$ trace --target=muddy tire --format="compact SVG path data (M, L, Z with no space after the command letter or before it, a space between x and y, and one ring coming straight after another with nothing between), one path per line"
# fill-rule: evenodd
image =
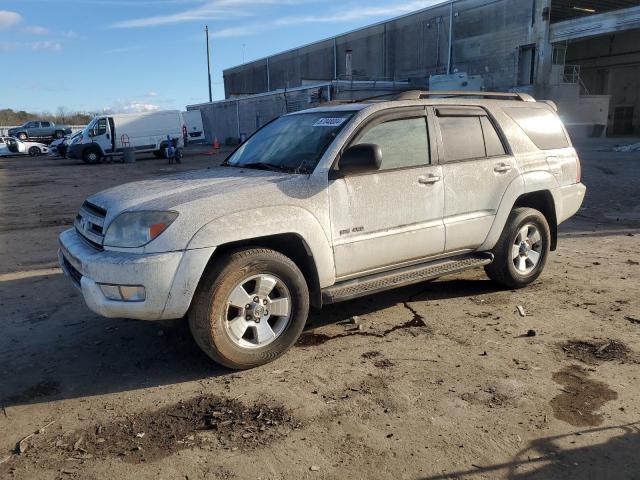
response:
M198 346L217 363L233 369L247 369L270 362L285 353L297 340L305 325L309 309L309 292L304 276L294 262L287 257L273 250L261 248L247 248L232 252L217 261L204 275L194 297L188 316L189 327Z
M530 208L516 208L511 212L501 236L493 250L494 261L485 267L486 274L498 284L515 289L524 287L535 281L543 271L549 253L551 240L550 229L547 221L543 214L537 210Z
M57 130L56 132L55 130L54 137L56 139L60 139L64 137L64 132L59 130Z

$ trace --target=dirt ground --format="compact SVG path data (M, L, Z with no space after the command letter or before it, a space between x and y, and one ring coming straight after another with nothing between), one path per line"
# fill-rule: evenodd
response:
M214 365L194 345L184 321L148 322L99 318L85 307L81 297L56 266L57 234L69 226L85 196L112 185L193 168L215 168L221 157L188 156L179 167L151 159L132 164L87 165L62 159L0 159L0 478L277 479L389 479L494 478L525 479L640 478L640 153L610 152L616 140L594 140L578 145L588 194L581 213L562 226L559 244L540 280L525 290L509 291L495 286L480 269L314 311L299 344L283 357L266 366L238 373Z

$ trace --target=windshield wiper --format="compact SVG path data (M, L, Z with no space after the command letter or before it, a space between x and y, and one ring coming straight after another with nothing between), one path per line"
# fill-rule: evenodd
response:
M252 168L279 172L296 173L294 168L278 165L276 165L264 162L254 162L245 164L237 165L233 165L240 168Z

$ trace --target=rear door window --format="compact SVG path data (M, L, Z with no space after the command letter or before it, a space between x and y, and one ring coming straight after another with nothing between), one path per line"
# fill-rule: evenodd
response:
M479 116L447 116L438 118L438 122L440 126L444 151L445 161L450 162L481 158L485 158L485 153L484 140Z
M506 155L507 151L501 137L487 112L482 108L474 106L450 106L436 108L435 111L442 138L444 157L441 161L452 162L486 158Z
M376 144L381 147L382 155L382 164L380 170L386 170L418 166L423 166L429 164L429 146L427 130L426 117L422 116L416 118L394 119L374 126L367 130L360 136L355 144Z
M508 116L512 118L539 149L544 150L562 149L571 146L566 135L561 122L557 115L549 110L542 108L510 107L503 109Z

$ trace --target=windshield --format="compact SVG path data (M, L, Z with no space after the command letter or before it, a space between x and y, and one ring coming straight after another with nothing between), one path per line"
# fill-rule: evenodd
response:
M230 156L224 164L232 166L287 171L294 173L311 173L314 169L327 148L353 115L353 111L335 111L331 112L304 113L281 117L268 124L258 131Z
M94 117L87 126L83 129L83 134L84 132L87 137L88 135L88 134L94 126L98 120L98 117Z

